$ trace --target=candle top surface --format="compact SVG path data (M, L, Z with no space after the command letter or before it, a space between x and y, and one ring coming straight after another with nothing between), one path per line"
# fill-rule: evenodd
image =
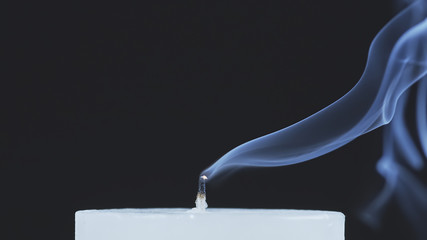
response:
M312 210L264 209L209 208L204 211L196 209L172 208L148 208L144 209L119 209L85 210L76 212L76 240L85 240L99 239L108 240L114 240L167 239L207 240L228 239L239 239L252 240L267 239L274 240L284 239L295 240L300 239L323 240L344 240L344 229L345 217L341 212Z
M134 209L128 208L130 209L112 209L90 210L82 210L77 212L77 214L104 215L114 214L115 215L137 215L142 217L146 216L185 215L212 216L225 215L231 216L235 215L258 216L262 216L294 218L327 218L336 217L341 218L345 216L341 212L314 210L303 210L281 209L249 209L227 208L209 208L205 211L199 211L196 209L174 208L152 208Z

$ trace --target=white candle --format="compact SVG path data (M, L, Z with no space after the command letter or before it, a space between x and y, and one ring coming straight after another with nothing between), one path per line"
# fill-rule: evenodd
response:
M169 240L183 239L188 240L256 240L286 240L344 240L344 216L341 212L298 210L238 209L220 209L210 208L205 211L184 209L121 209L99 210L86 210L76 212L76 240L158 240L162 239Z

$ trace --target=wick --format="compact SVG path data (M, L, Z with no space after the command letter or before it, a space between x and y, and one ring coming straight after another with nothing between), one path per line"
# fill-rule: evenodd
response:
M196 205L196 209L201 211L205 211L208 206L207 202L206 201L206 180L208 179L206 175L202 175L199 179L199 187L195 203Z

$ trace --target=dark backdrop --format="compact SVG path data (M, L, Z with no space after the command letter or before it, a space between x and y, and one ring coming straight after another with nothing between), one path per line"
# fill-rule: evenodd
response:
M5 8L7 25L2 36L8 40L4 47L8 62L2 68L11 75L2 79L4 94L2 94L1 179L2 218L6 220L2 234L7 239L74 239L74 212L81 209L108 208L193 207L199 173L227 151L244 142L295 123L335 101L352 88L362 74L371 40L393 14L390 1L315 1L170 1L109 4L44 3L18 4ZM408 229L396 209L390 207L382 230L374 231L363 224L356 215L381 187L382 180L375 171L375 163L381 154L381 131L377 130L364 136L336 151L309 162L287 167L243 170L208 184L208 203L214 207L322 209L342 211L347 215L346 236L350 240L373 239L407 239Z

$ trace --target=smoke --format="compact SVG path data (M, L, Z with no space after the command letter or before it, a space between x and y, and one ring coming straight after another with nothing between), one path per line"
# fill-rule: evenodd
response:
M366 68L360 80L352 90L331 105L303 120L283 129L247 142L231 150L203 172L211 179L221 172L232 168L248 166L267 167L290 165L312 159L339 148L363 134L389 123L395 113L397 102L402 94L415 83L426 76L427 38L426 1L416 1L391 20L375 37L370 47Z
M377 164L377 170L385 178L385 185L382 191L362 214L362 218L372 226L377 227L380 225L380 219L385 210L388 201L393 198L395 199L401 208L403 213L409 221L420 239L424 239L427 234L427 229L424 227L427 222L427 189L420 180L416 177L416 173L423 169L424 165L424 159L427 154L427 87L427 79L423 79L417 86L415 112L416 129L417 136L412 137L410 133L410 128L406 122L405 115L405 111L408 106L408 102L409 92L402 95L396 108L395 116L389 125L385 126L384 135L383 155Z
M294 164L313 159L336 149L368 132L385 125L383 155L377 166L379 172L386 180L385 187L368 209L365 219L373 224L378 222L378 217L389 199L395 197L420 234L427 234L424 225L427 221L427 190L412 172L423 168L427 150L427 4L427 0L410 1L411 3L391 20L377 35L371 44L365 71L356 86L340 99L318 112L303 120L283 129L247 142L231 150L202 173L212 179L219 174L245 166L270 167ZM416 110L416 122L417 136L412 136L405 120L405 111L408 102L409 90L412 86L417 87Z

